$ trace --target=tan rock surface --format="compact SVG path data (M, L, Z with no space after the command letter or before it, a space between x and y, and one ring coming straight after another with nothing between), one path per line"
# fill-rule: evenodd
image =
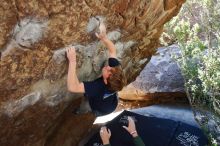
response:
M163 29L163 25L179 12L180 7L186 0L132 0L106 0L102 1L90 0L68 0L64 1L58 0L7 0L0 3L0 50L1 54L0 71L0 145L44 145L48 138L56 129L56 125L62 123L60 119L63 112L79 95L73 94L69 94L66 90L66 83L67 63L64 48L70 45L75 45L77 49L77 72L80 80L90 80L94 79L100 75L100 67L106 59L106 50L100 42L91 35L97 27L97 18L105 19L109 32L109 38L113 40L116 44L119 58L128 78L129 82L133 81L150 59L158 45L159 37ZM83 131L87 130L88 126L81 130ZM92 121L84 121L90 123ZM75 125L73 124L73 130Z

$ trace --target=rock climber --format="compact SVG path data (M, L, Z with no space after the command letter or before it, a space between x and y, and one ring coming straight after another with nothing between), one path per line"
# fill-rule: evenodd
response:
M67 80L67 85L68 89L70 92L79 93L84 93L85 98L88 103L89 107L89 110L87 107L87 111L91 111L97 116L104 115L108 114L112 112L116 109L118 102L118 98L117 91L120 91L126 84L126 78L121 65L117 58L116 57L116 48L112 41L107 38L106 32L106 28L104 24L105 23L100 23L99 28L100 33L95 33L97 38L107 47L109 56L108 61L108 65L105 65L102 69L102 73L101 77L98 78L93 81L86 82L86 81L82 82L78 80L78 78L76 74L76 55L75 48L71 47L66 50L69 63L68 73Z

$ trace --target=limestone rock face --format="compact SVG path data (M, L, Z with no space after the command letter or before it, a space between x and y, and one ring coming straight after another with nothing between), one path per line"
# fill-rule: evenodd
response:
M118 56L129 82L133 81L143 68L149 62L159 43L159 38L163 30L163 25L178 13L185 0L137 0L133 1L127 0L105 0L101 1L93 0L76 0L72 1L68 0L64 1L58 0L7 0L0 3L0 51L1 55L0 70L0 145L45 145L54 144L48 140L59 141L59 135L56 139L49 137L60 128L56 128L62 121L61 116L67 107L80 95L68 93L66 89L67 60L65 56L65 47L75 45L77 54L77 73L80 80L92 80L96 78L100 75L100 68L107 58L107 52L104 46L94 37L94 33L97 29L100 20L104 20L108 27L108 37L115 42L117 48ZM76 126L73 122L71 131ZM80 124L84 124L92 121L90 120ZM88 130L86 126L82 131Z
M180 51L178 47L179 46L173 45L166 48L164 47L158 48L158 49L155 55L151 58L150 62L146 65L134 82L131 83L122 90L119 94L122 99L131 100L149 100L150 97L156 97L168 95L173 96L183 97L186 96L184 89L184 80L179 67L175 61L174 59L174 55L176 56L180 55Z

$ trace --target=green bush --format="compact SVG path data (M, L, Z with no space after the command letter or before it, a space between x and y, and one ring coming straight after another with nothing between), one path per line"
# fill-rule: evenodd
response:
M209 108L209 110L213 111L216 115L220 116L220 20L220 0L204 0L200 1L192 0L186 2L179 15L166 24L166 30L165 34L170 38L177 41L175 42L180 46L181 56L174 56L178 63L181 69L182 74L185 80L185 85L187 92L190 97L190 101L193 106ZM215 145L215 141L212 137L212 144Z
M175 18L166 25L166 35L169 35L171 39L176 39L178 44L181 49L181 56L175 56L181 68L182 74L184 75L186 82L186 87L189 92L191 96L191 100L192 104L194 103L201 102L213 108L216 113L220 115L219 107L220 105L220 20L219 22L220 14L220 0L209 0L197 1L193 0L187 2L181 11L179 16Z

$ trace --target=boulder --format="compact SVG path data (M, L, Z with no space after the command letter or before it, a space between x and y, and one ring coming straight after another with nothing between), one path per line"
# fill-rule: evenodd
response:
M69 134L75 133L75 137L81 137L75 127L81 126L75 124L83 124L81 131L86 131L93 118L74 123L75 120L70 120L73 124L65 124L70 127L57 126L64 124L63 118L65 109L72 105L72 109L77 108L76 99L82 95L67 93L66 83L66 79L68 63L65 54L65 48L71 46L75 46L77 54L77 75L81 81L88 81L97 78L100 74L100 68L107 58L107 51L97 38L94 37L94 33L97 29L100 20L105 22L108 28L108 37L115 42L117 48L118 56L129 82L133 81L143 68L150 60L151 56L156 52L156 49L159 44L159 38L163 30L163 25L178 13L185 0L137 0L133 1L127 0L105 0L101 1L93 0L76 0L72 1L50 0L9 0L1 2L0 9L0 52L1 56L0 67L0 145L24 145L29 146L54 145L55 141L61 145L74 145L69 137L65 139L54 133L64 133L63 129L72 130ZM65 140L62 144L58 142Z
M178 46L176 45L171 45L173 46L166 47L162 47L158 48L156 54L152 56L151 60L150 61L144 68L134 82L131 83L127 86L120 92L119 93L119 97L126 100L151 100L149 99L156 100L152 98L163 98L170 97L171 100L175 97L181 97L186 98L186 96L184 88L184 79L182 75L179 67L177 63L174 58L174 56L176 56L180 55L180 50Z

